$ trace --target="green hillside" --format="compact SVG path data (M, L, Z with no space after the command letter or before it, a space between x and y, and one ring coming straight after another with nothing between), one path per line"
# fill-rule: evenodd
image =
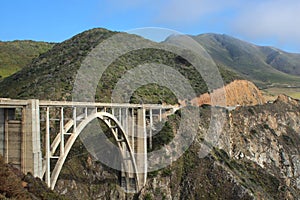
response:
M104 29L94 29L82 33L62 43L56 45L47 43L28 41L0 42L0 76L6 77L26 66L24 70L4 80L0 85L0 89L5 92L0 93L2 97L23 98L58 99L70 99L74 79L82 61L91 50L102 41L115 33ZM205 48L215 61L219 67L225 83L238 78L244 78L252 81L262 88L273 87L279 87L300 86L300 55L289 53L270 47L260 47L234 38L226 35L212 34L203 34L193 37L197 41ZM122 56L109 67L99 83L98 91L96 95L97 100L102 101L106 101L110 99L110 94L118 79L127 71L137 65L143 63L155 62L172 66L182 73L191 83L198 95L207 91L206 85L191 66L181 59L169 52L164 52L161 50L145 49ZM173 103L177 100L164 88L158 88L158 86L148 86L142 88L136 92L132 100L138 102L154 102L159 103L164 99ZM31 63L32 59L39 55L41 56ZM156 94L157 98L153 99L153 94ZM144 40L150 43L152 41Z
M214 34L202 34L192 37L197 41L205 48L215 61L215 62L223 65L233 70L243 77L250 80L254 81L258 86L263 87L278 86L282 87L293 86L300 86L300 54L287 53L283 51L270 47L263 47L254 45L249 43L226 35Z
M117 33L104 29L93 29L75 36L64 42L56 45L49 51L41 55L29 65L20 71L5 79L0 84L0 96L14 98L32 98L58 100L72 100L71 94L74 82L77 72L82 62L89 52L102 41ZM96 95L96 100L105 102L110 101L112 91L119 79L129 70L143 63L158 63L173 67L189 80L191 85L198 95L207 91L207 87L197 70L184 59L172 53L157 49L141 49L143 50L133 51L120 57L111 64L105 72L99 82ZM132 102L157 103L167 102L170 103L177 103L177 98L167 89L154 84L145 86L137 90L132 98ZM223 67L220 67L220 71L226 84L235 79L240 77ZM154 43L145 39L144 41L148 43Z
M4 78L18 71L22 68L26 66L31 63L33 59L37 57L41 54L51 49L54 44L52 43L42 42L38 42L27 40L22 41L16 40L18 41L5 42L1 42L0 40L0 78Z

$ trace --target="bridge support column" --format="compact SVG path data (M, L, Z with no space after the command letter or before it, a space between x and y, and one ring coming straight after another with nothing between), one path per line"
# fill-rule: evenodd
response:
M23 132L22 137L22 152L23 157L22 162L22 170L24 173L31 172L34 176L39 177L43 176L42 175L42 157L41 153L40 134L40 121L39 104L39 100L28 100L28 104L23 110L22 124L24 124L22 132Z
M4 137L5 133L4 130L5 132L4 128L5 124L4 117L4 109L2 108L0 108L0 154L4 156L5 139Z
M147 174L147 141L146 122L146 110L143 108L137 110L137 127L136 132L137 130L136 138L137 136L136 143L136 151L137 159L136 157L137 166L139 177L139 184L140 182L139 188L141 188L146 184Z
M133 152L135 151L134 144L134 137L135 131L134 133L135 127L134 129L135 124L134 109L130 110L128 108L124 108L122 114L122 118L120 121L122 122L122 126L128 137L129 143ZM122 179L126 180L126 185L121 187L128 189L126 190L130 191L134 191L136 190L141 186L136 187L136 185L134 169L132 161L129 159L130 155L128 151L126 154L126 150L125 145L127 144L123 144L124 149L123 147L124 152L123 157L127 159L122 162L125 166L124 170L126 169L128 173L122 172Z

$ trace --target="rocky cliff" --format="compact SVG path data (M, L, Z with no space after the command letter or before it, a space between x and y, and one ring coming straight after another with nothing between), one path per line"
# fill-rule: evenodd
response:
M154 199L270 199L298 199L300 195L300 158L299 149L300 145L299 126L300 105L298 101L294 100L289 97L281 95L274 103L244 107L240 107L226 114L227 122L218 141L218 145L214 147L209 155L204 158L199 158L198 154L204 139L201 137L207 133L210 116L210 111L206 108L201 110L201 122L199 128L199 134L197 139L188 151L177 161L170 167L159 172L158 176L149 180L147 185L141 194L140 200L146 197Z
M10 199L18 200L43 199L55 199L60 200L67 199L62 195L50 190L45 183L38 178L34 178L29 172L26 176L19 170L15 168L9 164L5 164L3 157L0 154L0 198L5 200Z
M268 173L277 178L278 193L285 194L285 198L298 198L300 194L300 158L299 149L300 145L299 128L300 121L299 118L300 112L299 101L283 95L280 95L274 103L251 107L240 108L229 114L229 121L227 134L222 136L219 147L225 150L229 156L237 160L245 160L253 162L257 164Z
M297 199L300 195L300 158L299 154L300 140L299 131L300 117L300 105L298 101L282 95L274 102L260 105L239 107L231 111L220 108L222 117L227 118L216 146L211 146L211 152L203 158L199 157L203 144L210 144L205 139L211 119L211 111L209 106L200 107L201 120L199 126L198 134L190 148L177 160L170 166L161 170L148 173L147 185L137 194L125 194L118 186L118 173L109 169L86 154L72 157L66 165L56 188L57 191L71 198L81 199L85 198L96 199L108 198L115 199ZM169 119L172 125L180 122L180 111ZM82 160L76 159L76 157L84 158ZM174 134L176 134L176 128L174 128Z

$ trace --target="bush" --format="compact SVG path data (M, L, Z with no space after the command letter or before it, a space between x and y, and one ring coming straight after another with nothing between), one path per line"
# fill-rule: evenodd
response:
M170 123L168 122L166 122L163 127L161 131L153 137L153 150L156 150L160 148L164 145L169 143L170 142L171 142L174 137L174 135L172 127Z

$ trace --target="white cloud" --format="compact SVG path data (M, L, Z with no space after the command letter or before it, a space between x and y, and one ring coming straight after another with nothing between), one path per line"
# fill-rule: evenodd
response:
M272 38L278 40L279 43L295 43L300 44L300 1L296 0L268 0L266 1L258 1L260 2L246 4L244 8L240 12L239 16L232 22L232 26L234 31L253 39L268 38Z
M209 16L216 14L225 10L231 8L235 7L241 3L237 0L168 0L159 8L160 12L158 15L158 21L171 24L179 24L184 23L185 25L190 24L197 22L203 18L207 18Z
M238 35L251 40L258 41L272 42L272 45L278 46L281 48L299 48L300 44L300 0L255 0L251 1L243 0L167 0L164 4L160 3L159 8L158 21L162 22L166 25L174 25L185 28L186 27L191 27L208 26L201 28L210 31L210 29L221 27L222 30L230 34Z

